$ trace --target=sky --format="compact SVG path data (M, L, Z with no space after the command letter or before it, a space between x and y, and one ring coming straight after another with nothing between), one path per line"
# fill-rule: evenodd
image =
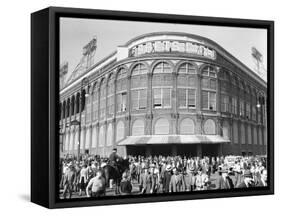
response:
M267 62L267 33L266 29L211 26L162 23L142 22L121 21L111 20L86 19L74 18L60 18L60 63L67 61L69 65L68 78L82 57L82 49L95 35L97 38L97 49L94 58L94 62L97 62L116 50L117 46L123 45L130 40L137 36L148 33L163 31L182 32L199 35L213 40L242 62L251 69L254 70L255 65L251 53L251 48L256 47L259 52L263 55L263 64L266 69Z

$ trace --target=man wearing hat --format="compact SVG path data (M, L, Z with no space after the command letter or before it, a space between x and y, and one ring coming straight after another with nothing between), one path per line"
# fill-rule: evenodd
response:
M140 182L140 190L142 194L146 193L147 194L152 193L152 177L150 173L148 171L148 166L145 166L143 170L144 170L142 174L141 173Z
M224 167L219 171L221 175L218 181L218 184L216 189L230 189L234 188L234 185L231 179L228 174L228 170Z
M119 161L120 157L117 153L117 148L113 148L112 152L109 157L109 160L112 165L116 166L117 162Z
M77 174L73 164L73 162L69 162L68 167L64 175L63 186L63 194L64 200L66 197L66 193L69 192L69 198L71 198L73 190L74 182L75 184L76 176Z
M171 175L172 167L169 163L166 167L166 170L164 171L163 182L163 193L168 193L169 191L170 182L172 174Z
M242 183L238 185L238 188L245 188L254 187L254 182L252 172L251 174L250 169L249 171L248 169L244 171L244 176L243 174L244 179Z

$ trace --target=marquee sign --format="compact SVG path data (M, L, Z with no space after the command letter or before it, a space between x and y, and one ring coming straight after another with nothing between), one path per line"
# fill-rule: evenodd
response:
M215 60L216 56L216 52L212 49L204 45L192 42L188 42L184 41L185 42L177 41L171 41L165 40L167 41L160 40L162 41L153 41L147 42L137 45L133 47L129 50L129 56L132 57L136 57L145 54L155 53L162 52L177 52L191 54L201 56Z

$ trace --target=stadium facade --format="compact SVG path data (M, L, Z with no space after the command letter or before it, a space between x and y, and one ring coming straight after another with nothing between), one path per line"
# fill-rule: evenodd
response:
M65 86L60 89L60 103L61 153L76 155L80 146L80 153L96 154L107 157L115 146L118 150L120 155L179 155L194 156L235 154L236 155L255 155L266 154L267 142L266 111L266 101L267 83L251 70L214 41L200 36L183 33L167 32L158 32L139 36L118 47L116 51L92 66L80 74L72 74ZM79 144L79 125L71 123L75 121L81 122L80 145ZM88 83L81 88L81 82L87 77ZM64 80L65 73L60 77Z

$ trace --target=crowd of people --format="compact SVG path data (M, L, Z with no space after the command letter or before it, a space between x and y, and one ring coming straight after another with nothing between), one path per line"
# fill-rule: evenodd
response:
M141 194L168 193L192 191L243 188L267 186L267 165L265 157L253 156L246 157L238 156L212 157L197 157L175 156L128 156L129 166L125 172L120 173L121 180L120 185L121 194ZM108 159L97 156L83 155L78 161L76 158L67 156L61 160L61 178L60 187L62 191L62 198L72 197L73 192L80 196L96 197L107 195L106 186L113 187L112 182L108 186L103 173L103 167L108 164L115 166L118 162L119 157L115 149Z

